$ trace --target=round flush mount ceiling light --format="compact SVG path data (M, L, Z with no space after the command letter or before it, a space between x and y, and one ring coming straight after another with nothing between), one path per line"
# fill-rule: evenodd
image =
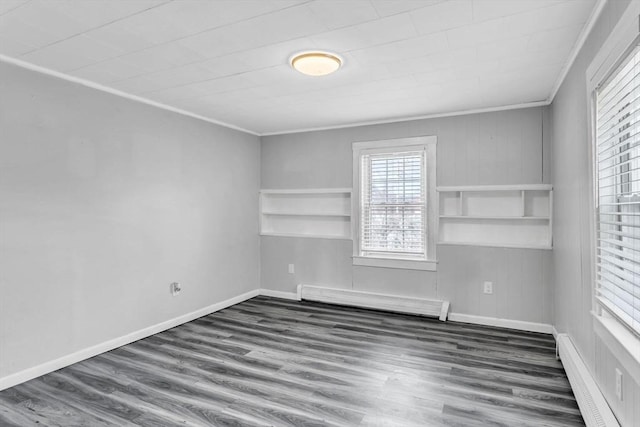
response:
M322 76L330 74L338 70L341 66L343 61L338 55L332 53L316 51L311 52L303 52L293 56L290 61L291 66L296 70L306 75L313 76Z

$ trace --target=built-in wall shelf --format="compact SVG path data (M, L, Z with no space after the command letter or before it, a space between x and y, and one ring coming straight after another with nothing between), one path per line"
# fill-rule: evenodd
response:
M440 218L449 219L460 219L464 220L471 219L496 220L537 220L548 221L550 217L538 216L526 216L520 217L498 216L478 216L468 215L464 216L458 215L440 215Z
M260 190L260 207L261 235L268 236L340 239L351 239L351 188L330 188L326 189L298 189Z
M465 242L450 242L441 241L437 242L439 245L456 246L472 246L485 247L504 248L527 249L535 249L548 250L552 248L547 245L529 245L525 246L521 244L494 243L489 243Z
M532 185L461 186L436 187L439 194L439 244L483 246L515 248L542 249L552 249L552 185L534 184Z
M343 236L324 235L318 234L319 235L310 234L306 233L302 234L275 232L263 232L259 234L262 236L289 237L290 238L311 238L330 239L345 240L345 239L349 240L350 239Z
M293 216L327 216L350 217L350 214L342 213L322 213L322 214L303 212L277 212L263 211L262 214L265 215L270 215Z

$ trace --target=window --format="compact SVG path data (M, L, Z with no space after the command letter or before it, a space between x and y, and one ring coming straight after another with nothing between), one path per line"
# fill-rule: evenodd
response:
M426 259L426 191L425 168L425 150L420 151L392 152L365 154L361 155L360 221L361 251L363 255L384 255L420 259Z
M435 244L434 240L436 212L435 205L435 137L421 137L394 140L354 143L354 228L354 264L387 267L431 270L435 269Z
M617 319L634 333L640 335L640 50L636 47L604 83L595 92L595 108L596 122L595 131L596 143L594 149L595 156L596 196L596 229L597 239L596 256L597 264L596 301L601 308Z

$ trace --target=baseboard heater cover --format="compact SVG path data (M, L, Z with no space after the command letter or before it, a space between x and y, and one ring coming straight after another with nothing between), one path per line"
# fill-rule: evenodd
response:
M558 334L557 339L558 353L566 372L577 402L587 427L621 427L610 408L591 374L579 354L570 337L566 334Z
M449 309L449 302L447 301L407 297L374 293L344 289L332 288L300 284L298 287L298 299L373 309L427 316L437 317L442 321L446 321Z

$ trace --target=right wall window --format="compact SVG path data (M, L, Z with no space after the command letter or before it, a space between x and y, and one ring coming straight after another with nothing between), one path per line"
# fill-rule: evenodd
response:
M640 336L640 49L636 47L595 92L596 142L594 149L596 189L596 226L597 242L596 249L597 271L596 301L601 307L634 333Z

